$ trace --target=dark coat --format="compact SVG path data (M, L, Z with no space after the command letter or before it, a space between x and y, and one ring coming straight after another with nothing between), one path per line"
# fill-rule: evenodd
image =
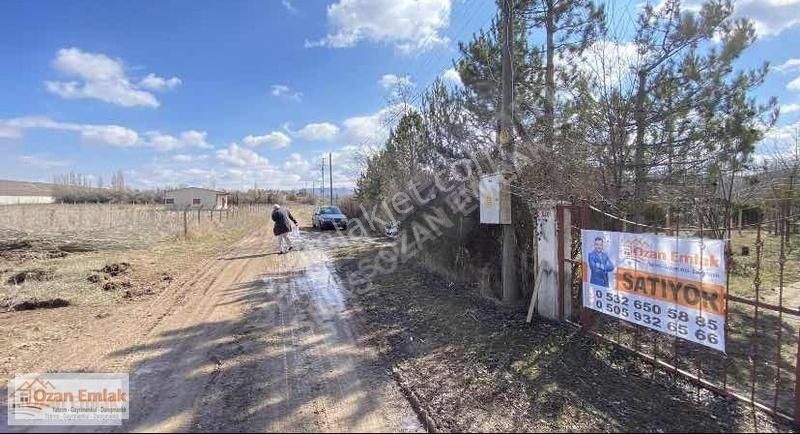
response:
M271 217L274 223L273 233L277 236L291 231L291 226L289 222L290 221L297 225L297 222L288 209L282 207L273 211Z

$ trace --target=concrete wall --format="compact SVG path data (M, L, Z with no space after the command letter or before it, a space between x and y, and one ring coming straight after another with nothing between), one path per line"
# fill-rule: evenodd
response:
M55 198L50 196L6 196L0 195L0 205L32 204L48 204L55 203Z
M198 208L209 209L225 209L227 204L223 200L224 196L219 196L221 200L218 200L218 193L211 190L189 188L174 191L165 194L165 206L172 209ZM174 204L166 204L166 199L174 199ZM195 205L194 199L199 199L200 203Z

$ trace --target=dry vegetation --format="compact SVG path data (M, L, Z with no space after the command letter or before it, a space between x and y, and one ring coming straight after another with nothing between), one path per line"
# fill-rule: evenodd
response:
M747 405L725 398L693 385L668 370L656 369L636 356L582 335L570 326L544 321L525 324L522 309L501 306L466 286L437 276L409 263L400 266L395 273L376 276L368 291L355 291L354 304L368 343L380 347L396 377L439 431L562 432L566 431L679 432L783 431L791 428ZM379 246L342 246L335 251L337 272L344 283L362 258L376 255ZM747 358L731 357L730 384L741 392L746 382L740 382L751 368ZM718 360L723 358L717 352L703 362L706 375L719 367ZM770 391L764 370L756 396L766 400ZM679 355L685 363L696 346L681 345ZM667 350L673 343L660 335L660 349ZM641 335L644 348L654 337L645 333ZM788 385L792 381L784 370L783 381ZM663 350L660 357L670 357Z
M210 255L266 219L266 209L262 207L225 211L189 212L184 227L184 213L167 211L155 206L125 205L43 205L0 207L0 310L23 310L76 304L103 305L159 292L184 270L190 270L199 258Z

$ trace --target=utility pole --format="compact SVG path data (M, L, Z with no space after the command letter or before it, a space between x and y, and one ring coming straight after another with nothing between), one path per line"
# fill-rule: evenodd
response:
M333 199L333 195L332 174L332 153L329 153L329 174L330 180L329 184L330 190L330 206L334 206Z
M321 161L322 178L321 189L321 198L324 205L325 189L325 161L324 156Z
M498 139L501 152L504 157L504 178L506 182L510 182L510 176L514 169L513 156L515 152L512 135L513 117L513 43L514 39L513 24L513 0L502 0L502 32L503 36L502 57L502 98L500 118L500 133ZM514 304L520 299L516 280L515 239L513 220L503 228L502 273L503 304Z

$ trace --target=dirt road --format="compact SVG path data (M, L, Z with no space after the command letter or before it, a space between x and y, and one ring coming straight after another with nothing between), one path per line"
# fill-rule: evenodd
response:
M30 363L30 371L131 372L131 418L119 429L126 431L410 431L423 431L418 419L374 351L359 343L360 335L347 302L347 294L330 271L328 254L314 243L318 233L305 231L299 248L286 255L277 255L269 226L264 226L231 247L226 253L199 266L195 275L155 297L104 316L86 312L81 321L73 321L74 333ZM28 321L35 326L39 312L31 312Z

